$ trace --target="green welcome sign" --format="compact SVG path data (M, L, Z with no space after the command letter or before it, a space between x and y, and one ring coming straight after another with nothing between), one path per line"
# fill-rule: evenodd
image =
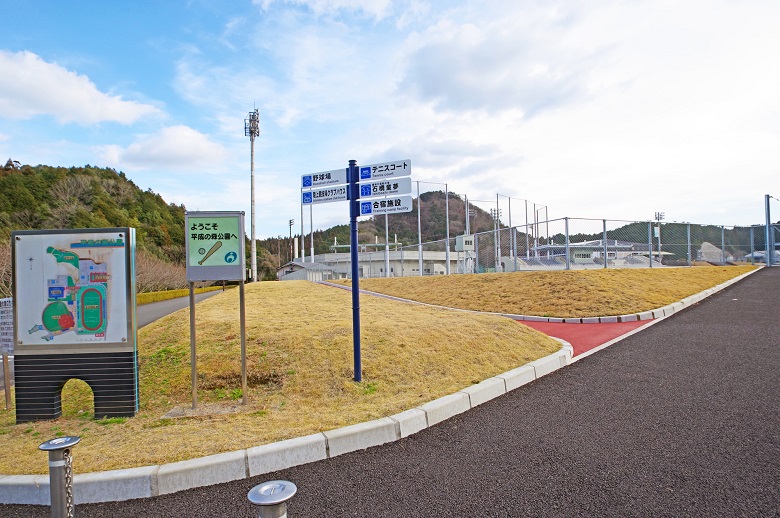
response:
M244 212L187 212L185 218L187 282L211 280L243 280L245 276Z

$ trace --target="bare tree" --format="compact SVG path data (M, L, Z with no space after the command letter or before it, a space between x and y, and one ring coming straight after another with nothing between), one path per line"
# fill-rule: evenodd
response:
M100 180L100 185L117 203L121 205L127 201L132 200L134 192L132 187L128 182L110 178L105 178Z
M0 242L0 298L7 298L12 296L12 279L11 256L11 247L9 243L5 242Z
M136 283L138 293L142 292L161 291L173 289L182 289L187 287L185 266L172 264L162 260L144 251L138 251L136 254Z
M83 175L70 175L65 178L57 182L49 188L49 192L54 199L63 204L72 204L76 203L85 204L90 204L92 197L92 185L90 177Z

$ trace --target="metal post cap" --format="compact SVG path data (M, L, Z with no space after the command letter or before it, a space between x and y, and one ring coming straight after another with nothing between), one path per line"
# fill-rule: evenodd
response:
M79 442L81 438L77 436L68 436L64 437L52 439L43 443L39 445L39 449L45 451L53 451L65 449L74 446Z
M247 495L250 502L257 505L269 506L281 504L292 498L297 493L297 486L292 482L280 480L276 480L263 483L252 488Z

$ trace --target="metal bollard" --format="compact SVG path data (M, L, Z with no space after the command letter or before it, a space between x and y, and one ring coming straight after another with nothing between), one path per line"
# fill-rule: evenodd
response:
M297 486L292 482L280 480L276 480L263 483L254 487L249 491L248 496L249 501L254 504L260 506L260 511L259 518L287 518L287 501L291 499L297 491Z
M50 491L52 518L72 518L74 514L73 481L71 449L80 441L80 437L68 436L50 440L40 444L38 449L49 452Z

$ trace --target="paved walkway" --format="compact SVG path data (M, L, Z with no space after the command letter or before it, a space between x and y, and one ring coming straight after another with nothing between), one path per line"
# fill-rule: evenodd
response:
M649 325L651 321L642 321L586 324L580 324L545 322L521 321L522 324L533 328L548 335L565 340L572 345L574 356L579 356L604 344L634 331L644 326Z
M602 351L507 394L400 441L263 476L142 500L77 506L81 517L258 516L245 496L252 486L276 478L294 481L300 490L289 506L289 517L369 516L373 517L568 516L772 516L780 515L780 406L777 401L777 388L780 384L780 304L780 268L762 270L733 286ZM48 506L0 506L1 516L50 517Z

